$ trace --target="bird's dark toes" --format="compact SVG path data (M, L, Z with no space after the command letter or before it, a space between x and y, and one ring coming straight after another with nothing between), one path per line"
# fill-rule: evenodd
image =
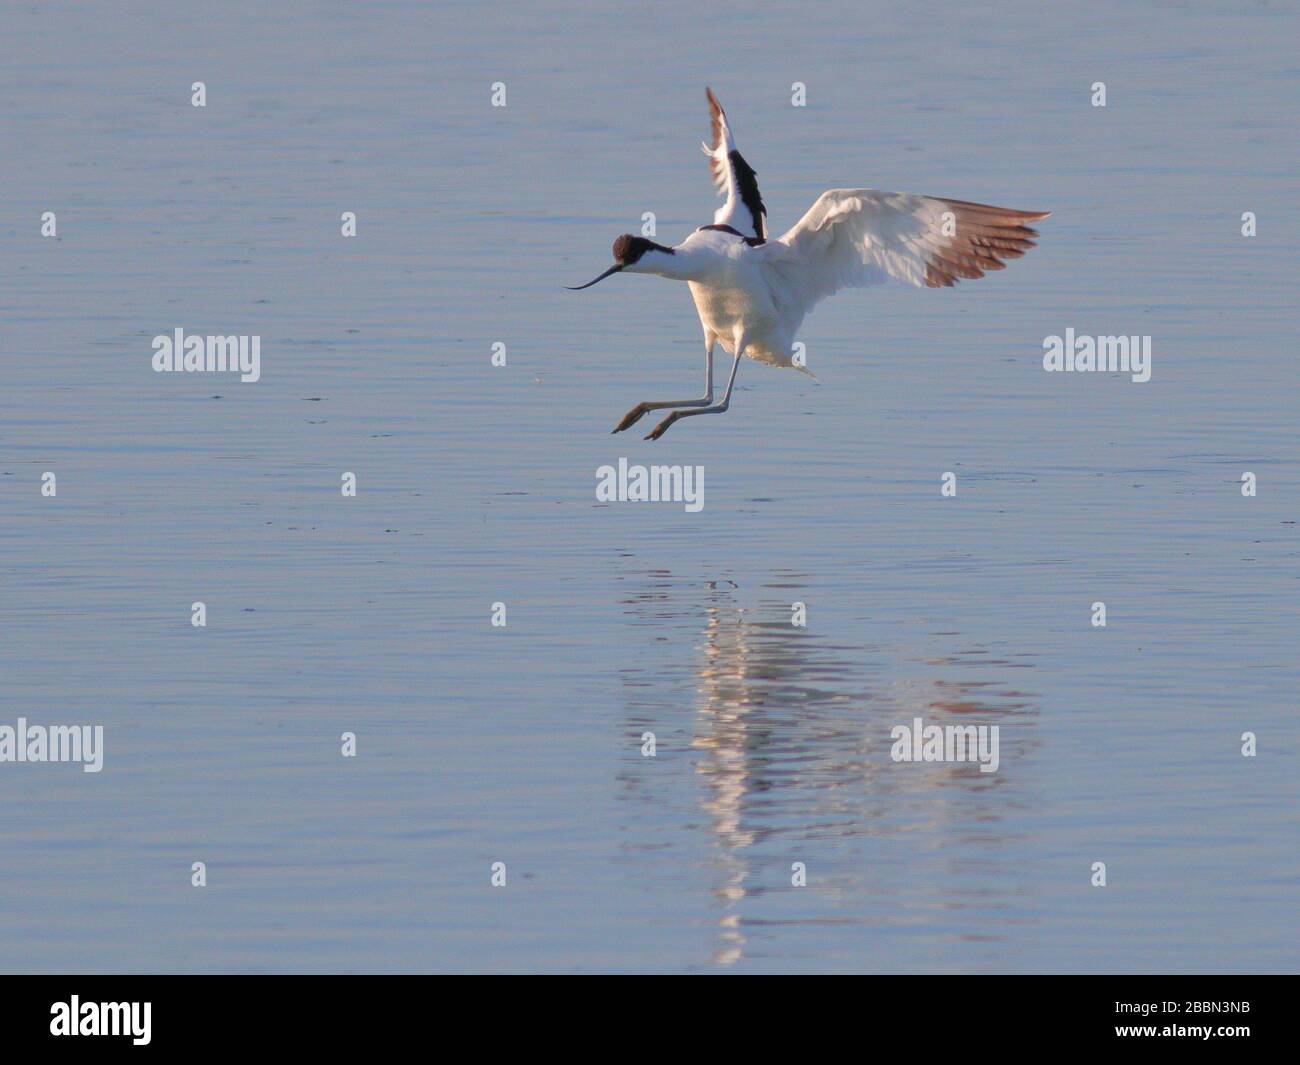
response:
M649 440L656 440L662 436L673 423L677 420L678 414L674 413L663 419L644 439Z
M626 430L634 424L646 413L648 409L645 404L638 404L626 413L622 420L611 432L616 433Z

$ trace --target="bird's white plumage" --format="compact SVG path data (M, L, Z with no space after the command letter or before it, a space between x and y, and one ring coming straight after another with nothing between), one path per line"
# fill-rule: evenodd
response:
M866 189L824 191L797 224L766 248L765 260L795 292L805 314L822 299L844 288L883 284L891 279L919 287L925 286L928 260L939 247L944 207L940 200L923 196Z
M960 279L980 278L1033 247L1036 232L1025 224L1047 216L1047 212L1022 211L945 198L867 189L835 189L822 193L800 220L777 240L766 241L765 210L753 170L738 152L725 113L713 93L707 89L714 143L704 145L716 187L727 198L713 220L671 249L626 235L615 245L616 264L596 281L615 272L649 273L688 282L705 335L707 391L702 399L645 402L631 409L614 431L626 430L650 409L673 410L647 438L656 439L678 419L727 410L739 362L744 356L772 365L801 367L792 360L793 342L805 316L821 300L844 288L877 285L891 280L918 287L950 287ZM734 359L722 401L712 402L712 350L718 342Z

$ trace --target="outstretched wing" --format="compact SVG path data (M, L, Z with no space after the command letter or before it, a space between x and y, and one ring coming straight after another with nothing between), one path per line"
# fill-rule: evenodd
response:
M705 89L710 108L712 128L712 146L704 143L703 149L710 159L710 168L718 193L726 196L726 203L715 213L714 224L728 225L742 234L762 242L766 240L765 217L766 211L758 188L755 172L736 149L723 109L710 89Z
M986 271L1005 269L1005 260L1021 257L1038 234L1025 223L1048 217L1050 212L1022 211L956 200L867 189L849 189L825 191L801 220L778 240L769 245L771 261L806 313L816 303L842 288L875 285L892 279L919 287L950 287L959 280L983 277Z

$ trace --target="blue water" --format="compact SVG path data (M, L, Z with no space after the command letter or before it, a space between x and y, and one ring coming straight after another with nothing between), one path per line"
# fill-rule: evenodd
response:
M104 725L105 767L0 763L0 968L6 971L541 971L1228 972L1297 970L1298 460L1295 376L1297 17L1293 4L1083 4L767 6L733 14L697 5L253 4L14 8L0 44L0 720ZM727 414L683 421L656 444L608 431L637 400L697 395L703 351L685 286L626 275L568 294L608 264L610 242L652 210L665 243L712 219L703 85L720 94L780 234L828 187L901 189L1052 212L1035 251L1003 272L952 290L877 289L841 294L817 309L800 331L817 380L747 362ZM262 380L151 371L151 340L175 329L262 336ZM1152 336L1153 379L1043 372L1042 340L1065 331ZM705 467L705 507L596 502L596 468L621 458ZM1000 768L893 762L889 730L914 719L1000 727ZM341 212L357 213L357 237L340 236Z

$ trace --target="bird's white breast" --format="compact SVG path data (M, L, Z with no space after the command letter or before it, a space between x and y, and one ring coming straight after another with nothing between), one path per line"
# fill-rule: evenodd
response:
M774 301L771 289L761 267L759 255L736 237L727 237L732 242L706 276L688 282L702 325L717 337L718 341L729 354L735 354L735 346L742 336L746 339L746 354L760 361L776 365L790 365L791 342L782 326L782 316Z

